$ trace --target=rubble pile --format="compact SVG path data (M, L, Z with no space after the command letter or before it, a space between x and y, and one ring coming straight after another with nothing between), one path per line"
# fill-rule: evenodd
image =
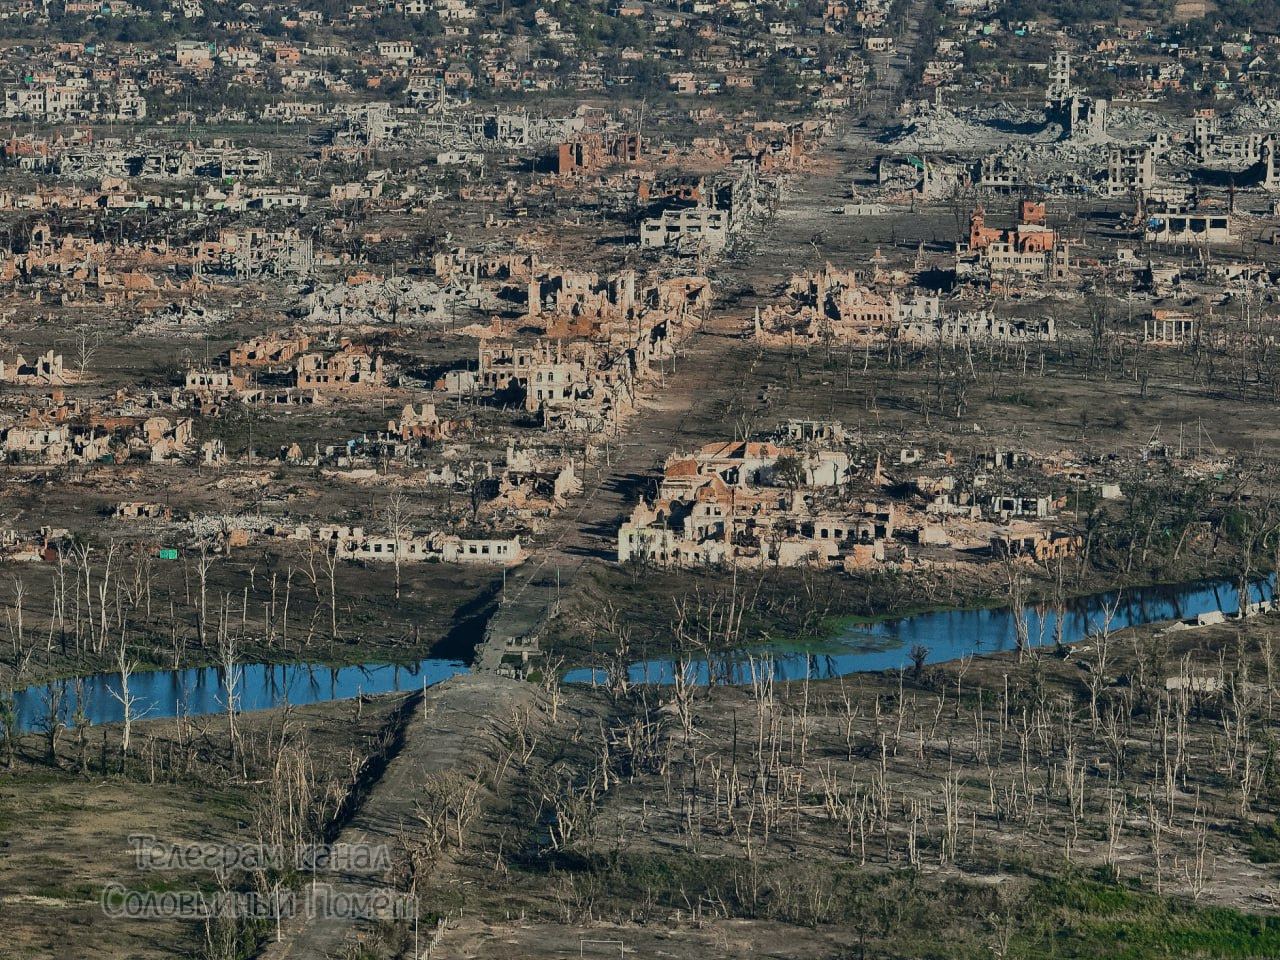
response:
M1045 122L1043 114L1009 108L980 110L972 109L956 109L926 105L921 107L896 130L889 134L886 141L894 150L907 152L972 151L1005 147L1013 143L1051 143L1062 139L1063 133L1061 126Z
M442 322L448 318L448 297L445 291L434 282L400 277L380 277L365 274L350 277L345 282L316 285L305 297L302 306L305 323L358 326L427 324Z

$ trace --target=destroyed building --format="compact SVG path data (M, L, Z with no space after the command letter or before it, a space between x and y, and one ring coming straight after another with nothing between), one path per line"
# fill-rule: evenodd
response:
M380 388L386 384L383 358L365 346L344 341L338 350L332 354L318 353L307 353L299 355L296 360L296 387L301 390L311 390L323 392L343 392Z

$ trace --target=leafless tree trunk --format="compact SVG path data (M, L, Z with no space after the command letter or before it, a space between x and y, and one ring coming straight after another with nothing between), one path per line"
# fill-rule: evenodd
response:
M401 491L397 490L390 494L382 512L382 518L388 533L393 538L393 557L395 588L395 597L398 601L401 596L401 561L404 540L413 535L412 527L413 517L409 502Z
M328 580L329 590L330 636L331 644L338 639L338 631L336 609L336 572L339 562L339 546L335 543L323 553L324 569Z
M138 663L128 658L128 647L123 634L117 652L116 666L120 681L120 691L110 691L111 696L120 703L123 711L120 756L120 768L122 772L130 749L132 724L137 717L135 711L139 700L130 692L130 680L137 668Z
M196 562L196 570L199 583L198 634L200 644L203 648L206 642L207 618L207 597L208 575L214 561L208 550L207 544L202 541L199 546L199 555Z

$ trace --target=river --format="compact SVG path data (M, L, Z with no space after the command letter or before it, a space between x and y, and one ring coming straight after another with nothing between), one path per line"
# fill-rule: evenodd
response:
M1013 611L1008 607L930 611L869 622L845 622L832 637L810 650L763 649L733 652L686 665L686 677L700 685L710 681L747 685L766 668L777 680L828 679L857 673L896 669L908 665L913 646L927 649L926 662L945 662L966 656L1016 649L1017 623ZM1223 578L1176 585L1160 585L1097 594L1067 600L1062 629L1062 642L1073 644L1102 629L1108 609L1113 609L1110 624L1112 631L1147 623L1190 618L1221 609L1233 614L1239 607L1235 582ZM1049 605L1039 604L1024 607L1029 642L1033 647L1054 643L1058 614ZM671 684L677 667L669 657L629 664L628 673L632 683ZM604 672L585 668L568 672L565 681L583 683L604 680ZM1255 601L1272 599L1275 577L1252 584L1250 597Z
M297 706L374 694L420 689L466 671L468 666L460 660L426 659L410 665L372 664L337 667L308 663L284 665L251 664L238 668L234 691L239 711L257 711L291 704ZM225 711L226 693L223 668L211 667L136 672L130 679L129 690L135 719L206 715ZM61 719L68 725L75 712L76 681L70 680L28 687L15 693L16 711L21 729L28 731L44 729L51 691L61 691ZM121 688L119 673L101 673L84 677L85 713L92 724L122 721L124 709L118 698Z
M1016 646L1017 622L1011 608L930 611L869 622L845 622L819 649L791 650L779 648L736 651L687 665L687 674L695 683L722 682L745 684L765 668L778 680L820 679L899 668L910 664L910 651L917 645L927 650L927 662L944 662L965 656L1011 650ZM314 664L273 665L255 664L242 667L234 688L239 710L250 711L416 689L442 681L470 669L462 660L430 658L408 665L371 664L337 667ZM1215 579L1184 584L1151 586L1070 599L1063 618L1062 640L1073 644L1102 629L1107 610L1112 608L1111 630L1153 622L1190 618L1217 610L1233 612L1238 608L1234 581ZM138 672L129 681L135 719L214 714L225 711L224 672L218 667ZM51 691L61 691L60 717L68 724L75 711L75 681L69 680L22 689L15 694L19 727L25 731L43 730ZM121 721L120 675L105 673L83 677L87 716L93 724ZM1033 647L1053 643L1058 613L1046 604L1024 607L1028 636ZM629 664L628 671L633 683L670 684L675 674L675 661L660 658ZM579 668L566 673L565 682L586 683L605 679L601 669ZM1273 577L1251 586L1251 600L1270 600L1274 593Z

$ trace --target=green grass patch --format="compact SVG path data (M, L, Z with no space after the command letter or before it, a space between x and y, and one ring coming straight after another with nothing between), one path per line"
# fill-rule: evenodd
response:
M1256 825L1245 835L1244 840L1249 858L1254 863L1264 864L1280 862L1280 821L1273 820L1271 823Z
M865 934L870 956L894 960L976 960L1002 954L1008 960L1246 960L1280 957L1280 918L1203 905L1119 883L1105 873L1042 878L1013 875L996 884L930 876L907 870L864 869L845 862L748 861L741 858L698 856L682 851L655 853L561 853L536 855L519 863L518 869L557 881L602 908L611 904L620 916L649 908L657 919L696 903L713 904L733 918L777 922L816 929L839 925Z
M1099 879L1072 878L1052 880L1040 886L1028 899L1027 907L1043 916L1046 929L1041 935L1023 938L1021 955L1060 958L1104 957L1119 960L1172 960L1176 958L1202 958L1220 960L1280 957L1280 918L1248 914L1232 909L1199 905L1180 898L1161 896Z

